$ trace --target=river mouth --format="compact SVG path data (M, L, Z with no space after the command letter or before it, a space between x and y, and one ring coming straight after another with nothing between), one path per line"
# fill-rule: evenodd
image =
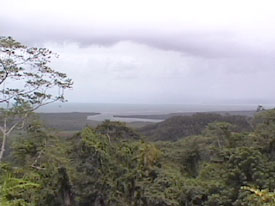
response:
M171 114L194 113L195 112L205 112L228 111L229 113L232 111L255 111L258 105L250 104L244 104L240 105L236 104L227 105L211 104L122 104L100 103L65 103L63 104L51 104L41 108L38 112L47 113L70 113L74 112L83 113L101 113L95 115L87 114L86 119L101 122L105 120L120 121L128 123L135 122L144 122L155 123L160 122L175 115L168 115ZM274 108L275 105L263 105L266 109L270 108Z

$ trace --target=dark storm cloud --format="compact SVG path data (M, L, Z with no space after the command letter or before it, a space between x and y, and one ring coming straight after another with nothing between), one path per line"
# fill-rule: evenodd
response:
M97 28L79 28L72 25L64 25L53 22L45 24L32 23L21 20L19 21L2 18L0 19L1 33L5 35L11 35L20 40L29 44L33 44L49 42L78 42L81 46L86 47L92 45L107 46L111 46L121 41L131 41L136 42L160 49L166 50L179 51L185 54L190 55L200 56L208 58L221 58L247 56L270 56L274 54L274 51L270 52L269 47L267 52L257 48L252 48L244 44L233 32L229 31L184 31L184 29L177 29L178 31L169 33L162 30L145 30L133 28L120 28L117 30L113 30Z
M85 47L92 45L111 46L121 41L131 41L148 45L152 47L164 50L180 51L186 55L191 55L209 58L249 57L270 56L274 55L275 35L275 27L272 21L274 11L250 1L223 3L221 1L211 0L207 3L203 0L195 3L187 1L177 1L171 2L165 1L156 3L155 1L149 2L143 0L130 2L122 0L117 0L116 2L102 1L57 1L50 0L46 2L41 1L27 0L18 1L10 0L2 4L3 10L0 14L0 31L2 35L10 35L29 44L35 44L49 42L76 42ZM246 9L249 2L250 10ZM201 7L196 6L199 2Z

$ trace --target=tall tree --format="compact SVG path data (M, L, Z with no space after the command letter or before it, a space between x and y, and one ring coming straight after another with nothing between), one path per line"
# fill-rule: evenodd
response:
M57 101L65 101L64 96L64 90L72 87L72 81L66 74L56 71L49 66L52 57L59 57L48 49L42 48L28 47L10 37L0 37L0 88L0 101L1 105L0 114L0 130L2 138L2 142L0 152L0 163L3 158L7 140L12 131L20 126L23 126L25 121L31 113L40 107Z

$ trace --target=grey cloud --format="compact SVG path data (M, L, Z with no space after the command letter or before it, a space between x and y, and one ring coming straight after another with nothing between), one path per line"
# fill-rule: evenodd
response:
M184 26L180 26L172 31L166 31L164 27L160 30L136 28L132 26L128 28L124 27L109 29L105 29L98 26L89 26L89 23L85 26L73 26L76 24L63 24L57 20L57 22L44 20L41 23L37 22L27 22L27 20L10 19L3 17L0 19L1 33L5 35L11 35L26 43L31 44L43 43L48 41L59 42L78 42L81 46L86 47L92 45L111 46L121 41L132 41L148 45L160 49L166 50L179 51L187 55L201 56L207 58L219 58L242 57L250 56L251 57L273 56L275 53L274 48L270 47L270 45L261 45L265 48L260 48L247 43L246 39L241 39L237 34L231 31L221 30L211 30L209 31L184 29Z
M108 47L101 47L93 46L81 47L77 45L72 46L69 44L44 45L47 47L56 50L62 56L58 61L54 62L54 67L61 69L69 75L74 77L75 83L74 89L69 96L71 101L78 99L81 97L87 101L108 102L112 102L143 103L159 103L206 102L211 100L238 99L238 103L244 101L263 103L262 99L267 100L274 100L273 89L275 86L273 79L275 72L273 68L274 62L256 61L241 58L237 59L227 58L221 59L184 56L179 52L173 52L165 50L160 50L140 44L129 42L122 42ZM75 72L76 66L78 72Z
M241 101L258 102L268 99L275 100L274 93L275 83L273 79L275 75L275 35L271 35L275 32L275 25L269 23L266 30L261 30L259 23L252 30L238 27L219 27L219 24L208 28L178 23L174 25L162 24L154 25L151 21L150 25L142 24L137 25L117 24L106 23L99 21L90 22L82 18L75 19L56 18L56 16L44 15L33 16L21 13L9 14L5 11L0 13L0 35L10 35L18 40L31 45L48 47L60 54L60 58L52 63L54 67L66 73L74 79L75 83L73 90L67 94L70 101L124 102L131 103L169 103L204 102L208 100L229 99L237 99Z

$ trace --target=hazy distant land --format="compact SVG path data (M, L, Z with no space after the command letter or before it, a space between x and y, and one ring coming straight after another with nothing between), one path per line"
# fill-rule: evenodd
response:
M38 113L38 114L40 118L45 124L48 127L60 130L72 131L81 130L83 127L88 126L97 126L96 122L88 121L86 117L91 116L99 114L100 113L85 113L75 112L71 112L69 113Z
M47 127L63 131L79 131L85 127L86 126L96 127L98 125L102 123L102 121L89 120L88 117L91 116L98 115L101 113L96 113L76 112L70 112L66 113L38 113L39 116L42 121ZM145 127L144 126L152 124L151 122L146 122L138 121L136 122L131 122L127 123L127 126L135 128Z
M91 120L87 117L92 117L96 115L100 115L100 113L94 112L69 112L67 113L38 113L40 119L44 122L47 127L55 129L62 131L78 131L82 129L86 126L96 127L98 125L102 123L102 121ZM176 116L190 116L196 113L215 113L223 115L239 115L252 117L257 112L253 111L218 111L216 112L187 112L175 113L161 114L149 115L145 114L129 115L113 115L113 116L121 119L122 122L124 117L128 126L134 128L140 128L149 125L153 124L156 122L145 121L141 121L146 119L149 120L157 120L161 121ZM133 119L133 121L129 121L129 119Z

